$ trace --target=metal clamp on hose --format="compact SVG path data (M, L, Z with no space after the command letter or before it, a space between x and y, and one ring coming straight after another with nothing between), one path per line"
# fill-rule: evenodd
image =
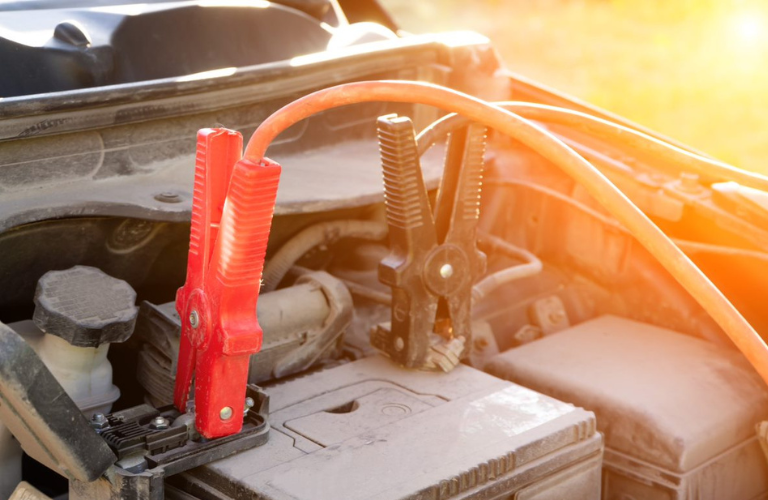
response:
M318 271L301 276L297 281L296 285L309 284L319 287L329 304L329 313L319 328L314 328L306 332L304 343L299 347L291 351L284 357L278 360L273 369L273 373L276 378L281 378L308 369L333 348L352 319L353 311L353 302L349 291L343 283L326 272Z

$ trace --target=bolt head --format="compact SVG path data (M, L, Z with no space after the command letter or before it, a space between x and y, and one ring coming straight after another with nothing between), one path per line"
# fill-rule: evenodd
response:
M105 415L100 413L97 413L92 415L90 422L91 427L99 433L108 428L109 427L109 423Z
M178 203L182 201L181 197L179 194L172 191L165 191L155 195L154 198L156 200L165 203Z
M489 343L488 339L487 339L483 337L478 337L474 340L474 344L475 348L479 350L483 350L487 347L488 347Z
M443 279L448 279L453 276L454 272L454 267L450 264L446 263L441 266L439 271L440 275Z
M227 406L227 407L222 408L220 411L220 416L221 420L228 420L232 417L233 413L233 412L232 408Z
M549 321L553 324L559 324L564 318L564 316L562 312L551 312L548 317Z
M156 416L153 420L150 425L151 428L157 430L163 430L168 428L170 423L169 420L161 416Z
M395 338L394 345L395 350L399 352L403 350L405 346L403 338L399 336Z
M245 405L243 415L244 413L244 417L247 416L248 412L254 407L255 403L255 401L250 397L246 397L245 400Z
M190 326L193 328L198 328L199 324L199 316L198 311L194 310L190 313L189 318Z

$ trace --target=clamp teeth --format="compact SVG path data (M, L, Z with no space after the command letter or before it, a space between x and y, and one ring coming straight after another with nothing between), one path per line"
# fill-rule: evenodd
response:
M464 169L464 181L461 185L460 203L462 203L462 212L464 220L475 220L479 219L483 173L484 169L484 157L486 145L486 131L485 127L476 125L470 125L468 131L467 136Z

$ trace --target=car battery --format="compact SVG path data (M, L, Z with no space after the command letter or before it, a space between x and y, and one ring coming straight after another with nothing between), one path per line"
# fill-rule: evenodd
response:
M603 316L498 355L485 366L489 372L592 410L597 414L599 430L605 435L603 497L607 500L744 500L768 497L768 467L754 427L768 416L768 395L761 380L743 357L735 350L661 328L613 316Z
M271 435L267 444L170 478L171 489L202 498L322 500L359 499L520 499L537 500L563 498L597 500L600 496L600 473L602 458L602 441L592 413L463 365L446 374L402 369L385 358L377 356L352 362L269 387Z

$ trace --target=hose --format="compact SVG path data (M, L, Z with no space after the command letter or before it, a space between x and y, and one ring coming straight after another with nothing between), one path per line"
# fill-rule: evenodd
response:
M629 231L616 220L565 194L547 187L529 182L504 179L484 179L484 185L491 186L513 186L525 188L539 193L567 204L585 214L616 230L629 234ZM701 254L708 254L729 257L735 257L748 258L763 262L768 263L768 253L754 250L673 238L672 241L688 255Z
M593 134L658 157L663 160L680 165L691 171L716 180L737 182L741 185L768 192L768 178L762 175L742 170L722 162L693 153L631 128L581 112L547 105L519 102L498 102L494 105L514 112L527 119L550 124L564 125L588 134ZM453 130L467 125L470 121L466 117L455 114L450 114L436 121L419 134L419 155L423 154L428 148Z
M737 248L714 244L706 243L684 240L674 239L675 243L684 251L689 255L700 254L711 254L729 257L738 257L749 258L763 262L768 264L768 253L746 249Z
M525 263L505 268L490 274L474 285L472 291L472 297L473 303L477 303L492 292L501 286L516 280L536 275L542 271L543 267L542 262L532 253L524 249L511 244L499 237L483 232L479 237L479 243L484 250L501 252L508 257L524 261Z
M752 365L764 381L768 385L768 349L764 341L728 300L678 247L637 207L595 167L544 129L507 110L453 90L426 83L401 81L370 81L344 84L315 92L290 103L268 117L253 134L245 150L245 158L258 163L262 161L269 145L279 134L290 126L319 112L345 105L367 102L388 101L426 104L451 112L458 113L523 143L563 170L586 189L592 197L623 224L644 247L649 251L713 318Z
M383 305L391 306L392 301L392 297L390 293L384 292L361 284L350 280L339 278L334 276L346 285L352 295Z
M294 264L309 251L318 246L332 244L341 239L348 238L354 238L375 241L383 240L387 235L388 229L385 223L372 221L352 220L333 220L319 223L305 228L292 238L278 250L265 266L263 276L262 293L275 290Z

